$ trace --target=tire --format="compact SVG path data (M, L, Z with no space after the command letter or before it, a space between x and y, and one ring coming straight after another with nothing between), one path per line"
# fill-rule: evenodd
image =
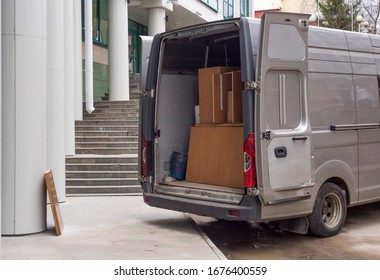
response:
M318 236L323 237L330 237L338 234L343 226L345 222L347 211L347 204L345 194L343 190L335 184L327 182L323 185L318 192L312 213L308 216L309 224L309 228L312 233Z

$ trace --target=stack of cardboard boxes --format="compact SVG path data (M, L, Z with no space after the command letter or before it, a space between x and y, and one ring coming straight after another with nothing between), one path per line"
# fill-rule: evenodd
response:
M243 162L243 139L242 116L241 79L241 73L237 67L212 67L199 69L198 75L199 89L199 122L196 126L191 128L189 153L186 177L186 181L207 184L240 188L244 187Z

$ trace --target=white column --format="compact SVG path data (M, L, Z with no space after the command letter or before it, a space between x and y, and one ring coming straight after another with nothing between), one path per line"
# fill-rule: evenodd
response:
M2 98L0 98L0 254L1 252L1 235L2 229L1 231L2 215L1 211L2 189L2 139L2 102ZM0 37L0 90L2 87L1 79L2 77L2 69L1 64L2 66L1 59L2 55L1 42L1 35ZM1 4L2 6L1 0L0 1L0 31L1 29L1 19L2 21L1 12Z
M65 75L64 79L65 83L65 147L66 155L75 155L75 104L74 81L74 52L73 29L73 0L65 0L64 3L64 58Z
M166 11L173 11L173 5L171 1L161 0L151 0L149 1L141 1L141 7L148 10L148 34L149 36L153 36L159 33L165 32L166 30Z
M65 116L64 103L65 105L64 60L64 0L47 1L48 13L47 36L48 40L47 59L48 78L47 81L48 94L47 99L48 104L47 111L47 168L52 169L56 188L59 201L65 201Z
M74 26L74 30L73 34L74 38L74 77L75 111L75 120L83 120L83 92L82 59L82 34L81 11L81 1L75 0L74 3L74 18L73 22Z
M109 5L108 7L109 13L109 46L109 74L110 78L109 91L110 100L114 101L119 100L129 100L129 61L128 38L128 5L126 0L114 0L108 1Z
M93 21L92 19L93 15L92 11L93 9L92 0L85 0L85 72L86 104L86 111L91 114L94 110L93 103L93 63Z
M161 8L149 8L148 11L148 34L149 36L153 36L159 33L165 32L166 28L166 19L165 21L166 14L165 9Z
M46 190L44 182L44 173L46 169L46 158L47 134L46 130L47 100L47 0L37 0L33 1L27 0L2 0L3 15L2 22L2 68L7 70L2 72L2 100L3 104L2 121L2 234L9 235L15 235L33 233L46 230Z

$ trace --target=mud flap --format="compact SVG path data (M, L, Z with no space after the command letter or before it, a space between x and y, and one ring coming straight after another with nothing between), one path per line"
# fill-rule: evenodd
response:
M308 233L309 225L308 219L305 217L300 217L302 218L297 218L281 221L279 227L281 230L295 233L302 234L306 234Z

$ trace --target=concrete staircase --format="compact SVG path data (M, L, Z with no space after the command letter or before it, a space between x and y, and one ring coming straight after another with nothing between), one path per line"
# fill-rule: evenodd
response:
M130 101L100 101L94 103L95 111L89 114L84 110L83 121L77 121L75 125L76 149L76 155L66 157L66 192L67 196L89 195L118 195L130 193L141 193L141 188L137 179L138 173L138 160L137 156L138 148L138 117L139 95L139 83L138 76L130 76Z

